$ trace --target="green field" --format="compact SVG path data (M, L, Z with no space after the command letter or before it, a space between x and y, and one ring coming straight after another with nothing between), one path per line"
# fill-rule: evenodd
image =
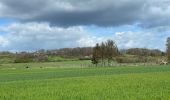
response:
M91 68L51 68L50 66L45 68L31 68L27 69L21 68L25 64L21 64L18 68L19 64L16 65L12 65L15 67L8 66L8 68L4 68L4 64L0 70L0 100L170 100L170 66L143 66L123 67Z
M36 62L30 63L14 63L0 64L0 69L9 69L7 68L12 69L25 69L26 66L28 66L32 69L47 68L76 68L85 67L83 66L88 67L86 66L91 65L91 61L89 60L77 60L73 61L69 61L53 62L47 62L39 63L41 62L37 63L39 62L34 63Z

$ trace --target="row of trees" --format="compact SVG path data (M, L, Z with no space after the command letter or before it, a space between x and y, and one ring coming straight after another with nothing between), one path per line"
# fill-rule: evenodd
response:
M14 62L16 63L20 63L35 62L49 62L52 60L49 60L49 57L58 57L75 59L86 60L92 59L91 58L93 48L91 47L81 47L83 48L78 47L76 48L65 48L53 50L46 50L42 49L35 52L19 52L15 54L12 55L16 57L14 57ZM8 52L6 53L7 52L2 52L2 54L6 54L4 55L8 54ZM1 56L1 52L0 54Z
M53 50L48 50L46 51L47 55L51 55L60 56L67 58L82 58L83 57L92 55L92 52L93 48L91 47L80 47L82 48L78 47L76 48L65 48Z
M118 48L116 44L113 40L108 40L105 42L99 43L101 44L97 43L96 45L93 49L92 58L92 60L91 58L93 64L96 64L96 67L98 64L102 64L103 67L106 63L109 65L110 65L111 61L116 60L118 62L127 62L125 63L129 62L130 59L137 62L142 62L146 63L147 62L151 62L158 61L157 57L160 58L164 57L166 54L167 58L167 61L170 62L170 36L167 40L167 45L166 43L167 48L166 52L163 52L157 49L153 49L153 50L145 48L132 48L125 50L123 50L119 52ZM134 55L133 58L133 59L131 59L132 58L131 56L123 56L124 55L126 54L130 55ZM120 55L121 55L121 56L117 56Z
M23 52L15 54L15 57L14 62L17 63L22 63L35 62L44 62L48 61L48 55L47 55L44 53L32 53Z
M167 54L167 58L169 62L170 60L170 36L167 40L167 45L166 43L167 49L167 53L166 51Z
M116 44L113 40L108 40L105 42L103 42L100 44L97 43L95 47L93 48L93 52L92 59L91 59L93 64L96 64L96 67L100 62L103 66L104 65L106 64L106 61L109 66L114 57L118 56L120 54L118 48Z
M154 62L159 60L157 59L160 59L167 57L167 61L170 61L170 36L167 40L166 46L167 46L166 52L163 52L159 50L155 49L151 50L152 49L142 48L133 48L122 50L118 50L118 48L116 44L113 40L108 40L103 42L99 44L99 43L93 48L94 47L70 48L65 48L53 50L39 50L35 52L21 52L17 53L5 52L0 52L0 56L2 60L6 59L11 58L11 61L9 62L16 62L20 63L25 62L45 62L52 61L47 58L53 56L51 57L59 56L64 58L68 58L83 59L91 59L93 64L96 64L96 66L99 64L106 65L110 65L113 60L121 63L142 62Z
M164 52L161 51L157 49L153 49L141 48L131 48L126 50L126 54L132 55L143 56L150 56L154 57L163 56L165 55Z
M95 47L94 48L90 47L78 48L66 48L55 50L50 50L44 51L46 50L40 50L36 52L29 53L25 52L17 53L15 55L15 61L13 62L41 62L48 61L48 56L60 56L65 57L82 58L88 56L92 61L93 64L96 64L96 67L98 64L107 65L105 64L109 65L113 60L116 60L118 62L132 62L130 61L131 59L127 56L123 56L127 54L130 55L136 55L137 58L133 57L135 62L148 62L148 57L160 57L165 55L165 53L159 50L155 49L151 50L152 49L140 48L132 48L125 50L119 51L117 46L115 42L112 40L108 40L99 44L97 43ZM170 37L169 37L166 44L167 48L166 54L169 62L170 60ZM11 54L8 52L2 52L1 55L3 54L4 55ZM118 57L117 57L118 55L122 55ZM136 59L139 57L141 59Z

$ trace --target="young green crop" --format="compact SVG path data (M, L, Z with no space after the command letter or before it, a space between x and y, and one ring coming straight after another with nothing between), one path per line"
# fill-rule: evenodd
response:
M125 67L103 68L68 68L46 69L0 69L0 100L166 100L170 99L170 66L152 66L144 67Z

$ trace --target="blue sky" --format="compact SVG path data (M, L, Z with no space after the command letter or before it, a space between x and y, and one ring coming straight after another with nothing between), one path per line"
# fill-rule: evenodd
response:
M57 0L59 1L53 0L46 1L38 0L31 0L27 1L19 0L0 0L0 50L21 51L25 50L29 51L41 49L52 49L69 47L73 47L94 46L95 44L108 39L113 39L117 44L120 49L135 48L142 48L159 49L164 51L166 50L165 43L166 45L166 40L170 35L170 21L169 23L170 15L170 1L168 0L121 0L117 1L113 0L101 0L99 3L98 0Z
M91 26L87 26L86 25L85 30L91 33L93 33L100 36L106 35L110 35L115 33L118 32L130 32L128 31L136 32L145 31L143 30L135 24L133 25L125 25L121 26L109 27L103 27Z
M5 19L1 18L0 21L0 25L4 25L9 24L16 22L17 22L17 21L10 19Z

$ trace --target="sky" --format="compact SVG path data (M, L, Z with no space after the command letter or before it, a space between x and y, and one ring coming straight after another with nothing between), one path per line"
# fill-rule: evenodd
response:
M166 51L166 40L170 35L170 0L0 0L0 51L32 51L42 49L55 49L59 48L80 47L94 46L97 43L111 39L115 41L119 48L119 49L138 48L161 49L159 50Z

